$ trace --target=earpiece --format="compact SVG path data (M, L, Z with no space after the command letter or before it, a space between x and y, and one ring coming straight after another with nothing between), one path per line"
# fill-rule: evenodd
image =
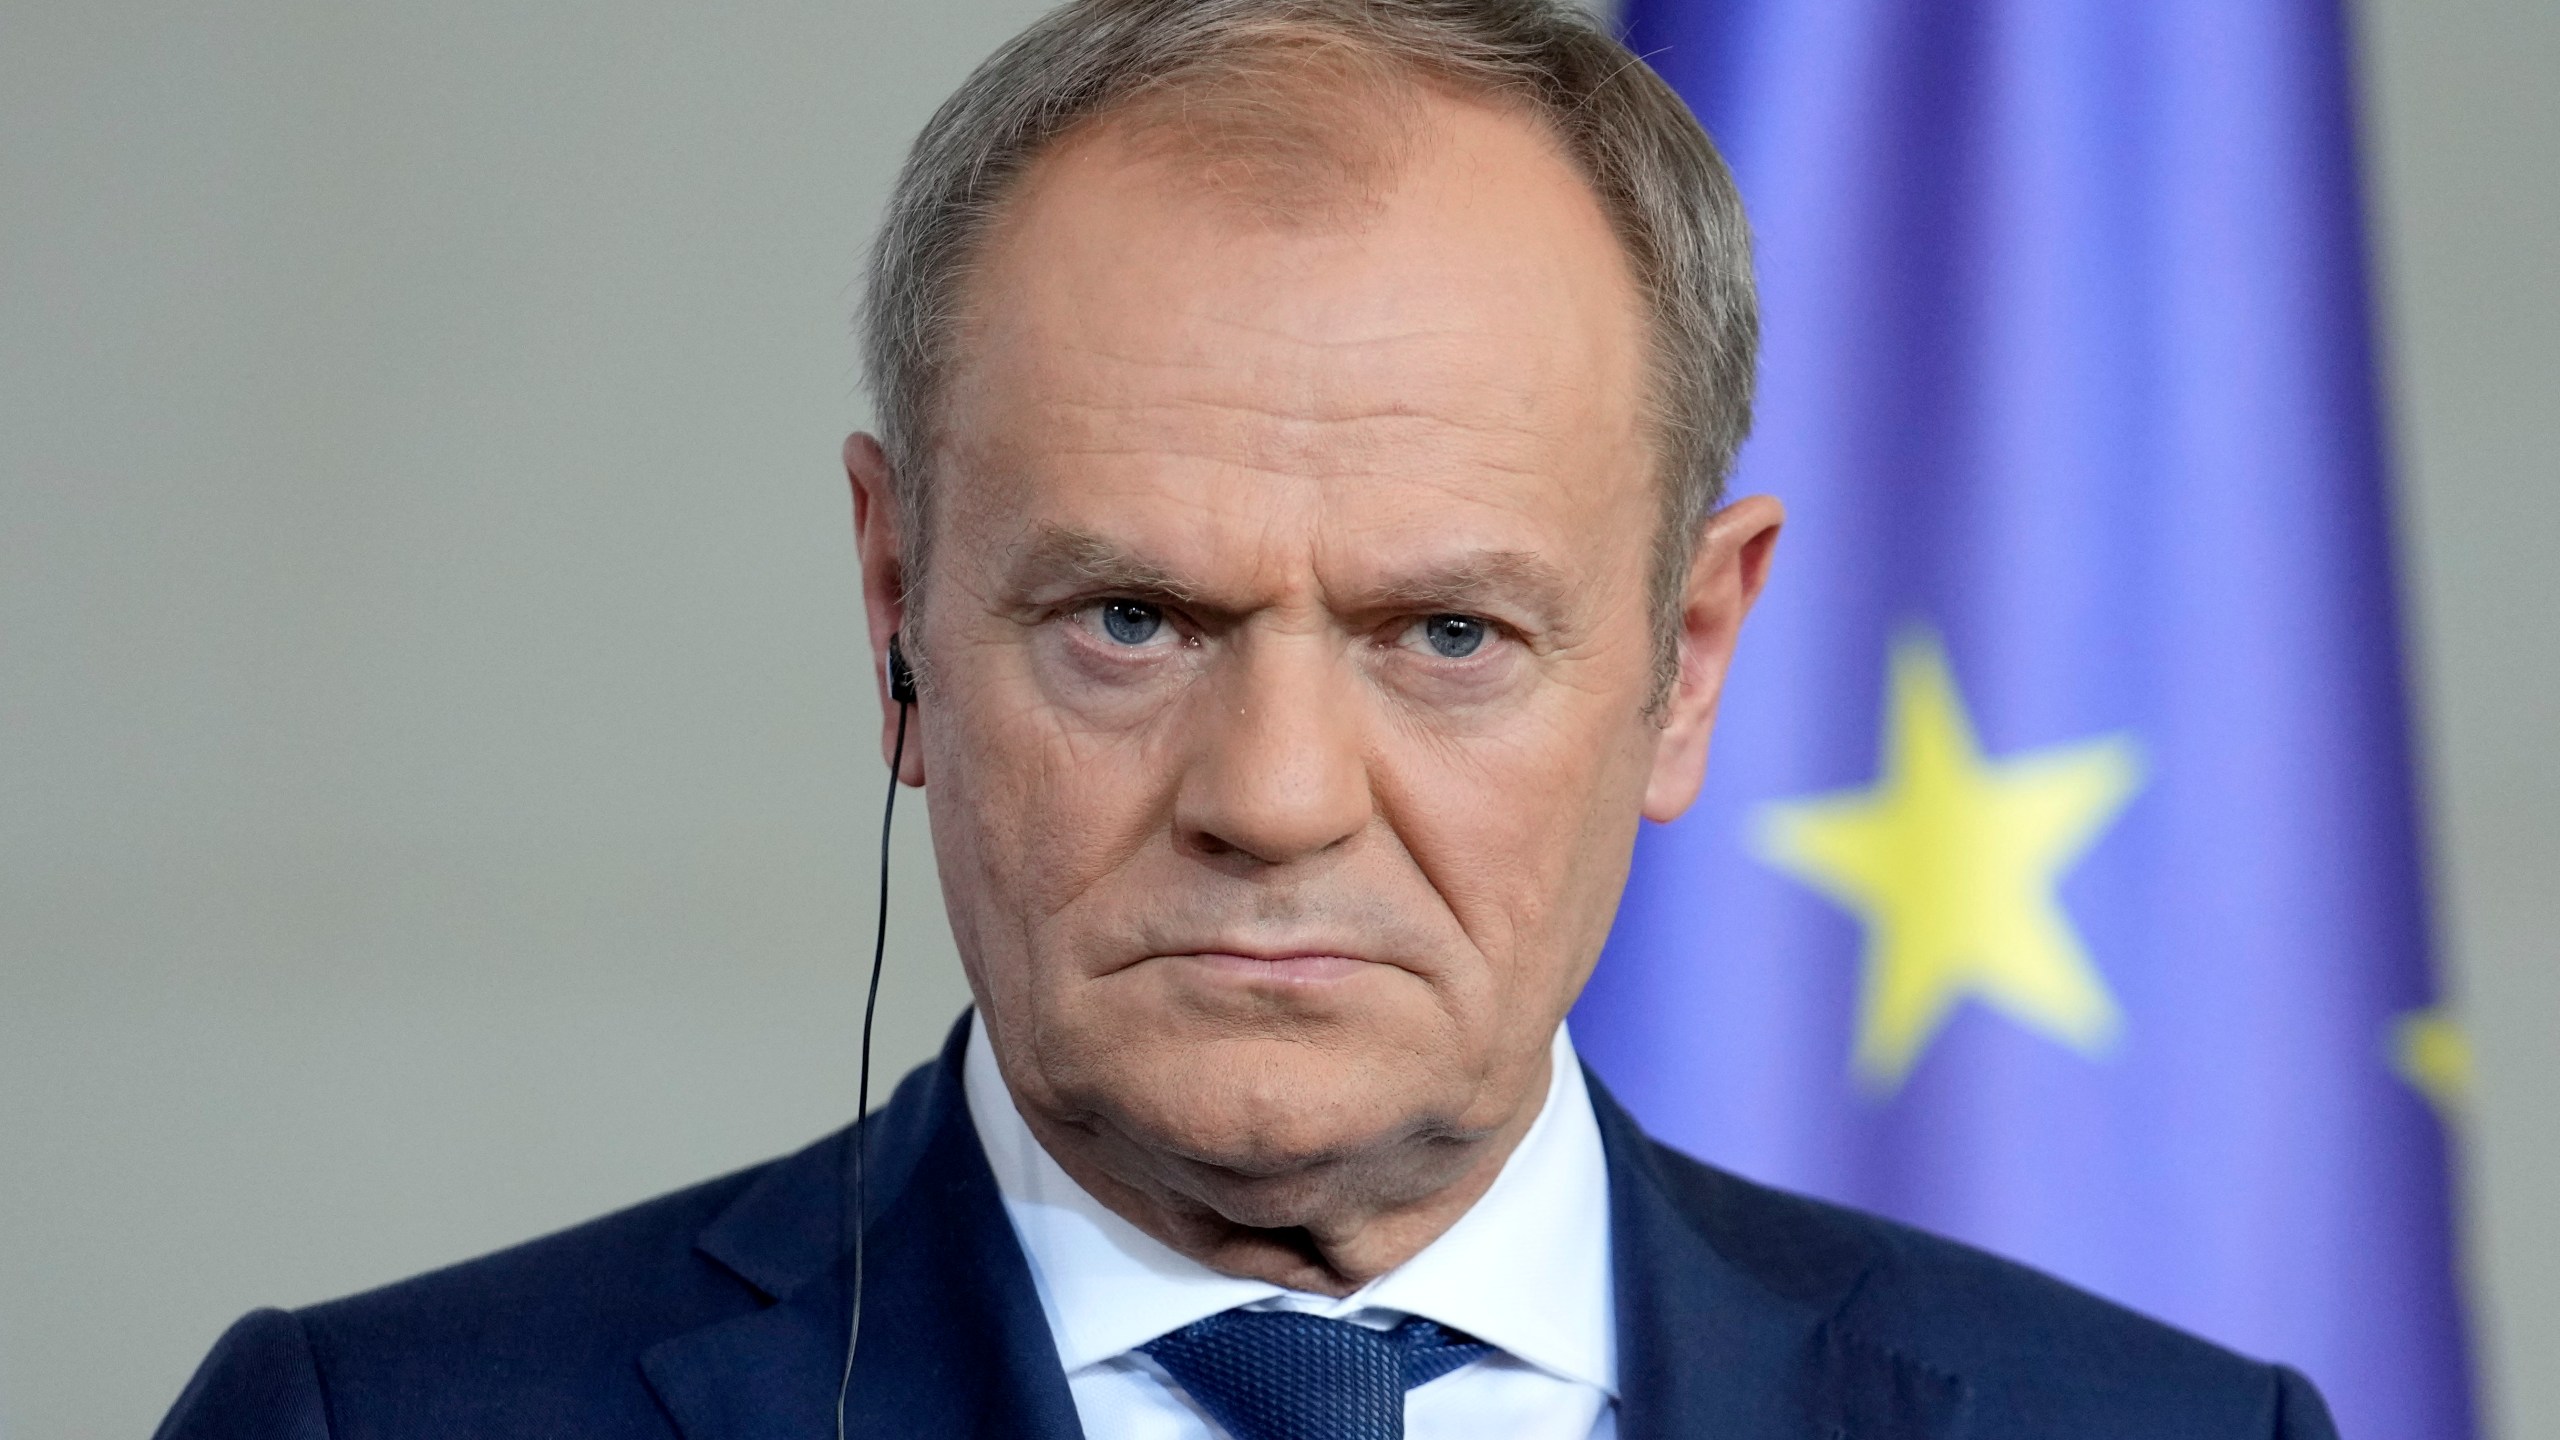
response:
M892 823L911 710L917 699L915 678L894 631L888 643L886 661L889 696L899 707L886 787L880 841L874 948L862 1017L858 1062L857 1115L848 1147L849 1206L837 1213L850 1230L852 1267L846 1348L835 1406L836 1440L845 1440L849 1389L861 1335L866 1265L868 1119L873 1029L885 954L886 916L889 894Z
M892 701L902 705L915 703L917 695L914 673L903 655L898 635L893 632L887 646L887 671L889 696Z

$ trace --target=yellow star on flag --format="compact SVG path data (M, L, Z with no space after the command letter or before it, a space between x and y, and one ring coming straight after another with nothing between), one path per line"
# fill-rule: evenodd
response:
M2449 1121L2461 1116L2473 1089L2474 1063L2469 1040L2448 1006L2440 1005L2402 1015L2394 1027L2391 1046L2394 1068Z
M1897 1089L1960 1000L1977 999L2022 1025L2084 1053L2101 1053L2120 1029L2119 1009L2056 897L2058 882L2141 786L2140 754L2129 737L2110 736L1989 761L1982 753L1942 650L1932 634L1915 628L1892 647L1879 779L1873 787L1769 805L1760 813L1757 846L1764 859L1837 901L1864 921L1867 933L1853 1069L1864 1083L1884 1093Z

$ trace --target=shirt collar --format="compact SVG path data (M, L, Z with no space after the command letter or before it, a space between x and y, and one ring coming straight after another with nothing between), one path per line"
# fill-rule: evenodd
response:
M973 1017L964 1066L964 1089L972 1120L1025 1254L1067 1374L1111 1360L1185 1324L1240 1305L1277 1305L1345 1319L1375 1319L1382 1312L1421 1315L1475 1336L1540 1369L1617 1394L1614 1304L1605 1155L1584 1078L1564 1026L1552 1042L1550 1088L1538 1116L1483 1197L1438 1238L1402 1265L1339 1300L1218 1273L1164 1245L1102 1205L1061 1169L1020 1117L985 1036Z

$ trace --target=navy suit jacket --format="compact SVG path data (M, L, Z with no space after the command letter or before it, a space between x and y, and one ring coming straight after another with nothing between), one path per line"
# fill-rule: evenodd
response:
M2299 1374L2239 1357L2016 1265L1887 1222L1747 1183L1651 1142L1594 1080L1612 1207L1623 1440L2042 1440L2315 1440L2335 1436L2321 1400ZM655 1437L732 1440L829 1437L846 1333L845 1165L850 1129L784 1158L492 1256L306 1311L255 1311L224 1335L160 1428L163 1440L453 1440L457 1437ZM962 1096L962 1027L865 1128L870 1197L863 1335L847 1431L857 1437L1077 1437L1080 1429L1051 1336Z

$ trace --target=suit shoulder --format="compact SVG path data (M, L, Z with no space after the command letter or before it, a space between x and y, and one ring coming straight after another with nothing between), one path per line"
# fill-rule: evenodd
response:
M260 1310L239 1321L218 1343L161 1427L162 1440L224 1440L289 1436L320 1440L331 1434L524 1436L581 1433L656 1434L662 1427L633 1360L648 1345L757 1305L753 1287L695 1249L697 1237L773 1167L768 1164L721 1177L486 1256L300 1311Z
M2121 1421L2155 1408L2176 1414L2170 1432L2136 1427L2125 1433L2327 1434L2325 1424L2296 1429L2319 1410L2318 1397L2298 1375L2241 1355L2015 1261L1874 1215L1747 1181L1649 1141L1665 1189L1720 1254L1765 1287L1828 1317L1837 1333L1966 1382L1980 1408L2015 1421L2071 1414L2095 1403ZM2093 1414L2088 1434L2117 1433ZM2020 1433L2042 1433L2046 1426L2020 1424Z
M297 1312L318 1343L360 1333L397 1331L422 1341L446 1333L484 1342L508 1327L536 1328L557 1337L560 1322L583 1315L599 1323L623 1324L650 1311L695 1310L701 1300L750 1298L726 1269L696 1253L697 1236L776 1162L767 1162L658 1197L492 1253Z
M495 1253L292 1313L309 1348L309 1367L336 1433L510 1437L581 1433L662 1434L665 1424L635 1361L656 1343L758 1308L763 1298L751 1284L697 1249L697 1238L771 1168L769 1164L721 1177Z
M219 1339L154 1435L160 1440L326 1440L329 1428L307 1339L296 1317L281 1310L263 1309L243 1317Z

